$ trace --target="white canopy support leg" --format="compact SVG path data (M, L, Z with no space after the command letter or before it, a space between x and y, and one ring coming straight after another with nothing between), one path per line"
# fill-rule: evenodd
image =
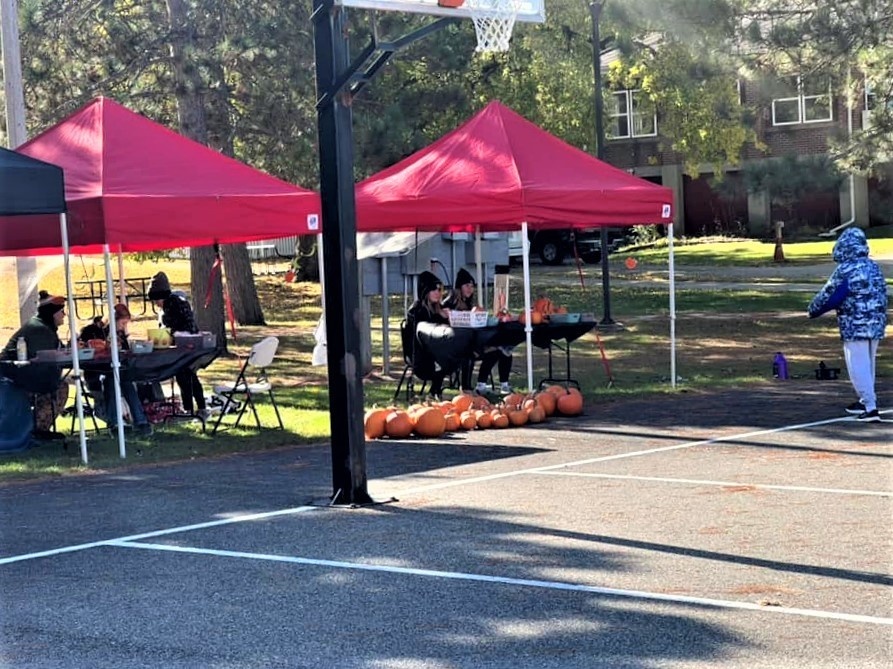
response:
M482 234L479 224L475 229L474 252L476 271L476 283L479 289L474 292L479 306L483 305L481 292L484 288L483 276L482 267L483 269L482 254Z
M109 328L114 397L117 420L117 431L119 447L119 454L120 458L126 458L126 452L124 432L124 420L122 408L122 401L120 383L120 362L117 331L115 318L114 307L111 302L113 298L113 283L110 256L109 245L104 243L103 248L106 279L106 292L110 299Z
M124 265L124 260L122 246L119 245L117 253L118 268L119 274L119 284L118 301L122 304L129 306L127 300ZM110 301L110 307L113 311L114 305Z
M532 335L530 288L529 254L530 248L528 236L528 226L526 221L523 221L521 230L522 240L522 252L524 292L525 332L526 339L527 383L528 390L532 392L534 390L533 377L533 358Z
M323 237L321 233L316 235L317 254L319 275L321 294L321 301L322 313L325 313L325 282L323 246Z
M63 212L60 216L60 228L63 251L63 256L67 298L67 306L69 315L70 343L72 351L72 375L74 379L76 412L78 421L81 459L83 464L88 464L88 457L86 445L86 436L84 420L81 374L79 359L77 352L77 343L78 339L73 290L72 285L70 263L70 255L67 226L67 215Z
M380 259L381 285L382 313L382 366L384 375L390 375L390 352L389 329L389 316L388 269L387 256L383 255Z
M668 226L668 247L669 299L670 321L670 361L671 387L675 389L677 376L676 371L676 337L675 333L676 317L675 290L674 242L673 225L671 222Z

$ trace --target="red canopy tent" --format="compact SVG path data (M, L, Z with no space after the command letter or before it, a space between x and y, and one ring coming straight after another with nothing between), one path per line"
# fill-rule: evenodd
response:
M29 215L26 225L15 217L0 217L0 255L64 255L70 317L74 318L69 260L70 253L105 253L110 320L113 313L109 249L128 252L237 242L320 233L320 204L318 194L281 181L174 132L101 96L20 147L17 152L58 166L64 170L67 225L60 226L54 216ZM112 365L115 375L115 401L120 403L116 334L112 320ZM123 423L118 423L120 454L125 457ZM83 426L81 427L82 457L86 464Z
M17 149L20 153L60 166L64 170L70 246L74 253L102 253L104 243L127 252L237 242L320 233L319 194L286 183L174 132L106 98L99 97ZM0 218L0 255L41 255L62 253L62 242L56 218L29 217L28 226Z
M527 228L623 226L673 223L673 190L652 183L609 165L549 134L495 100L461 126L425 148L360 183L356 190L357 231L435 230L451 232L522 229L525 295L528 386L532 387L532 365ZM672 228L670 224L671 347L675 348ZM671 356L671 372L675 386L675 352Z
M533 124L495 100L460 127L403 160L360 183L356 191L358 231L429 229L452 232L468 232L480 227L487 230L516 229L524 221L532 227L587 227L671 223L673 191L619 170L566 143Z

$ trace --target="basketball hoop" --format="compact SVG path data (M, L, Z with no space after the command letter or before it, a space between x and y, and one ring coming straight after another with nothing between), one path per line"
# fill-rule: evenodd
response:
M513 27L522 4L521 0L465 0L464 6L469 12L473 21L478 43L477 52L486 53L505 52L509 50Z

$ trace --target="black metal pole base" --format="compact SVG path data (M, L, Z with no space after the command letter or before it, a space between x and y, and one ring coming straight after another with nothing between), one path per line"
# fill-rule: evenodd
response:
M340 490L330 497L315 499L309 502L309 506L316 506L329 508L350 509L364 508L374 506L380 506L386 504L398 502L398 498L392 497L381 501L377 501L366 495L364 501L359 500L352 502L338 502L342 497Z
M599 331L612 331L610 332L622 331L626 329L622 323L612 320L608 321L604 319L598 322L596 326Z

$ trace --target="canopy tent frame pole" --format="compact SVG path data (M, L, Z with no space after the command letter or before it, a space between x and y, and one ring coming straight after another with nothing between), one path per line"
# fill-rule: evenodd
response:
M119 277L118 286L119 286L118 301L119 303L123 304L129 308L126 291L125 274L124 266L123 247L119 243L117 253L117 257Z
M63 250L63 258L69 316L70 346L72 355L72 375L75 387L75 400L79 429L79 439L81 459L83 464L88 464L88 457L86 445L86 434L84 421L83 398L81 384L81 373L77 348L77 329L70 263L70 253L67 224L67 217L66 213L60 213L60 231Z
M523 221L521 225L522 241L522 254L524 289L525 333L528 391L530 392L534 391L533 378L532 320L530 313L531 306L530 293L530 271L529 258L530 246L528 236L528 226L527 221Z
M476 281L479 288L476 292L477 303L481 307L485 302L482 302L481 291L480 287L484 286L482 268L482 239L481 226L477 225L475 228L474 247L474 254L476 269Z
M109 245L104 243L103 251L106 285L106 291L108 298L110 312L108 321L110 342L114 397L117 420L117 433L119 448L119 456L126 459L126 450L124 432L124 420L122 408L122 401L120 383L120 359L118 347L118 339L113 300L114 300L112 272Z
M382 312L382 368L384 376L390 375L390 352L389 329L389 316L388 269L387 254L380 257Z
M670 364L671 386L674 390L677 384L676 361L676 314L675 291L674 236L674 227L672 221L668 226L667 233L668 245L669 299L670 321Z

